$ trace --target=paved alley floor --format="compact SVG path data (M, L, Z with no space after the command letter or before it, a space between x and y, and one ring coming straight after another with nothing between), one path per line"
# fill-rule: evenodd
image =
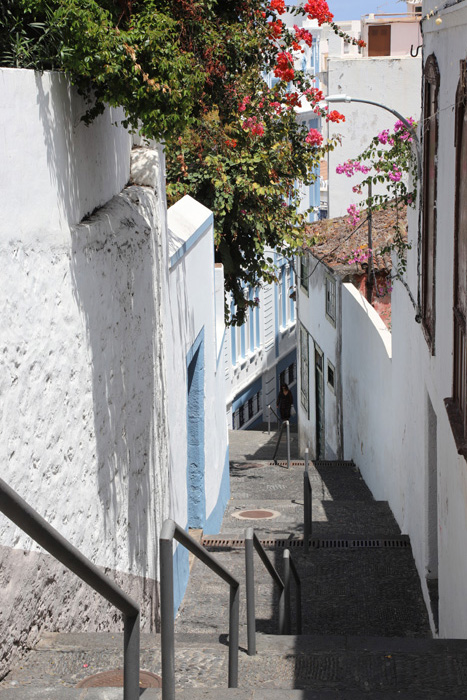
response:
M248 693L255 689L285 690L308 689L315 699L333 697L348 700L363 697L413 700L445 698L467 700L467 642L460 640L431 640L429 622L408 538L401 534L387 503L374 501L356 466L350 463L310 463L310 478L313 490L313 527L309 554L305 554L303 543L303 467L293 446L291 467L271 463L271 446L275 441L266 431L230 433L231 495L219 535L204 534L203 545L241 582L239 688ZM193 561L189 583L175 621L176 633L175 666L177 691L218 689L218 698L223 696L227 687L229 587L198 560ZM43 687L57 683L69 688L86 675L121 666L121 635L74 635L46 634L34 652L0 686L0 691L13 687ZM255 553L257 656L247 655L244 534L247 527L253 527L281 576L284 550L289 549L302 581L303 634L296 637L295 598L292 594L292 635L278 636L278 592L259 558ZM142 635L141 668L160 675L160 635ZM268 518L260 518L263 511L268 511Z

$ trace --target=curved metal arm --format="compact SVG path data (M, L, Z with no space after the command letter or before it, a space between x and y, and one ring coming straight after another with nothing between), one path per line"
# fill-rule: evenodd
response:
M124 614L124 700L136 700L139 696L140 609L138 604L123 591L96 566L56 530L10 487L4 480L0 478L0 511L25 532L55 558L116 607Z
M228 686L234 688L238 687L239 614L239 582L210 554L205 550L176 523L169 519L164 522L160 538L160 562L161 573L160 577L161 595L161 646L162 668L162 700L175 700L174 607L173 545L174 539L184 546L205 564L215 573L230 585L229 644L229 671Z

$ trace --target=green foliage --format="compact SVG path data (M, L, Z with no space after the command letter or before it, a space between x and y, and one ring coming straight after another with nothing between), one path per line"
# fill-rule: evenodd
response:
M312 183L325 147L316 131L310 136L306 127L296 120L295 107L306 99L317 114L328 117L318 105L322 95L302 72L294 71L291 51L297 51L312 38L290 32L278 17L284 13L283 0L4 0L0 10L0 65L46 70L64 70L82 95L86 96L89 106L83 121L90 123L108 104L125 108L124 125L150 139L166 142L168 193L171 204L187 192L214 211L217 259L225 265L226 290L232 293L237 308L234 322L242 323L250 302L245 300L242 286L275 279L274 265L264 257L269 247L289 256L300 250L308 212L298 213L298 182ZM273 89L268 89L263 76L274 71L278 79ZM315 6L325 13L327 6L323 0ZM304 8L296 8L295 14L305 14ZM342 118L334 111L334 120Z

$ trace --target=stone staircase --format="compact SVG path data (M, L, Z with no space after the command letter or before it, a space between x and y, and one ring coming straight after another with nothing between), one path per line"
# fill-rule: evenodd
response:
M467 640L433 640L408 539L401 534L387 504L375 501L352 463L318 463L309 467L313 491L313 519L312 546L306 556L303 546L303 464L294 458L290 470L266 460L271 441L267 434L238 433L231 436L231 496L220 536L204 537L203 544L241 581L239 689L227 689L228 639L228 588L198 560L193 565L187 591L176 620L175 655L177 698L243 700L323 700L330 698L345 700L467 699ZM0 698L16 700L39 698L122 699L121 688L75 689L80 680L98 672L119 667L122 663L122 635L80 634L46 634L34 650L0 685ZM251 525L281 574L284 549L289 548L302 580L303 635L277 636L278 595L259 558L255 555L257 655L248 657L246 629L244 532ZM159 675L161 671L159 635L141 635L141 668ZM148 688L141 692L144 699L161 698L161 690ZM274 516L269 519L259 517L265 510ZM243 512L248 510L255 519L245 519Z

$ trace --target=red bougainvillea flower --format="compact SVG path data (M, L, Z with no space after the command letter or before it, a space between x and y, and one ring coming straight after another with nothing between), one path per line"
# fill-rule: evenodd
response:
M308 133L305 139L306 143L307 143L313 146L319 146L321 145L323 141L323 137L321 133L317 130L313 128L311 128Z
M307 29L300 28L295 24L293 28L295 33L295 37L297 41L303 40L311 48L313 39L312 35Z
M279 78L287 82L294 80L294 75L293 60L292 55L288 52L283 52L278 54L277 60L277 64L274 70L274 75Z
M225 143L228 148L235 148L237 145L237 141L234 139L226 139Z
M324 23L332 23L334 15L330 12L328 4L325 0L308 0L304 7L304 11L307 13L309 18L318 20L318 25L320 26Z
M275 21L268 22L269 28L269 37L272 39L278 39L282 36L283 25L282 21L279 19Z
M339 123L340 121L345 122L345 116L340 113L336 110L331 110L328 114L326 118L326 121L330 121L335 123Z
M284 14L286 10L285 7L285 0L271 0L270 5L270 9L279 13L277 14Z
M289 106L292 107L296 107L300 108L301 107L301 103L299 97L297 93L288 93L286 96L286 100Z

